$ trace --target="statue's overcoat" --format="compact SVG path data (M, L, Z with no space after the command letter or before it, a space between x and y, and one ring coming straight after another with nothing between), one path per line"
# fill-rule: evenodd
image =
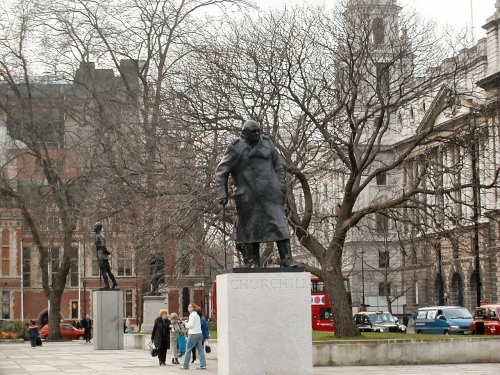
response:
M216 189L218 198L228 198L228 189L227 184L229 175L231 174L234 186L233 196L236 204L238 219L236 231L236 243L272 242L289 239L289 230L284 208L286 190L284 169L279 162L277 152L272 142L268 137L263 135L253 148L241 137L230 144L216 170Z

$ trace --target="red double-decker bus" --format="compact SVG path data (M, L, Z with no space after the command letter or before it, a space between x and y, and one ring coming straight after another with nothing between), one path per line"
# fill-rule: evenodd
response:
M311 311L312 329L318 331L335 331L335 326L330 301L323 282L319 277L313 276L311 278ZM345 287L350 304L352 304L351 292L350 287L350 282L348 277L344 277Z
M319 331L335 331L335 327L329 298L323 283L320 278L313 276L311 278L311 311L312 329ZM215 280L212 284L211 297L211 317L213 320L217 320L217 305L216 284ZM345 286L350 304L351 304L351 297L350 282L348 277L344 277Z

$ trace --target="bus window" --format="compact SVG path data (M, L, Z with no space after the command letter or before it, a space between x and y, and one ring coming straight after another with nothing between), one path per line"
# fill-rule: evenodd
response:
M320 311L320 319L333 319L333 315L331 311L331 308L321 308Z
M324 284L322 281L318 280L315 280L311 282L311 291L314 292L324 292L325 290Z

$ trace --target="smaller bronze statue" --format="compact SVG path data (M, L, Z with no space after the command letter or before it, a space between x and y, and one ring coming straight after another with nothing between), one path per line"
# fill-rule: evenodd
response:
M248 120L244 123L240 137L230 144L217 168L215 181L218 201L221 205L226 205L229 197L227 184L229 175L233 177L234 189L233 197L235 201L238 218L236 229L236 248L242 254L247 266L254 268L260 267L259 245L263 242L276 242L281 262L281 267L297 267L292 259L288 224L284 209L284 205L286 197L285 172L278 159L278 154L269 136L262 135L260 126L255 120Z
M111 253L107 250L106 245L106 240L102 232L103 225L100 221L94 224L94 232L96 233L95 244L97 256L98 264L101 273L104 281L105 287L100 289L110 289L108 275L111 280L113 284L111 289L115 289L117 287L117 283L115 278L111 270L109 262L109 256Z

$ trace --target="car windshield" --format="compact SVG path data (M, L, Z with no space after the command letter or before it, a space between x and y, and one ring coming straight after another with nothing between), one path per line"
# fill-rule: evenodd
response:
M448 309L444 310L444 315L449 319L472 319L472 316L470 312L465 308L451 308L453 309Z
M370 315L370 321L375 324L388 323L395 323L395 320L391 313L381 313L379 314L374 314Z

